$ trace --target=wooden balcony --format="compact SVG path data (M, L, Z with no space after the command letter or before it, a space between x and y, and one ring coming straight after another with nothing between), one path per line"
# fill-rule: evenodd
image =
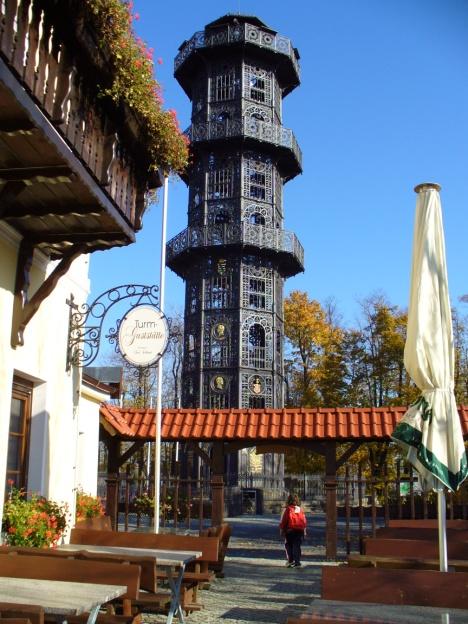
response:
M40 249L52 259L60 259L131 243L142 224L147 190L162 185L159 175L149 173L150 156L138 122L130 110L98 95L96 86L110 84L109 64L83 11L83 2L72 0L7 0L0 5L0 217L19 233L32 248Z

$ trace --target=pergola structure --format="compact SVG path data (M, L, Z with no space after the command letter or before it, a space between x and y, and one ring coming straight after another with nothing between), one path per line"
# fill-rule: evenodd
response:
M292 448L302 448L324 455L325 461L326 516L326 558L335 558L337 549L336 518L337 471L363 443L388 441L397 423L405 413L406 406L373 408L328 408L240 409L215 410L201 409L163 409L161 437L163 441L193 444L193 449L210 468L212 489L212 522L215 526L223 521L224 505L224 456L244 448L255 447L263 452L280 453ZM120 468L144 443L155 440L155 409L120 408L109 404L102 404L100 412L102 437L109 449L108 480L108 509L115 509L117 490L111 485L117 483L116 477ZM468 439L468 405L458 407L464 437ZM210 442L212 451L210 456L198 447L197 442ZM119 448L122 441L133 442L132 446L120 456ZM338 454L338 444L352 443L345 452Z

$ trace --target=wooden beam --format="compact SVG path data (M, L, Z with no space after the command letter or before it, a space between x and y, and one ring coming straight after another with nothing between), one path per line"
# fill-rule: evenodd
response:
M4 198L2 193L0 196L0 209L2 212L1 216L5 219L13 218L16 219L50 216L55 216L59 217L73 215L78 217L82 216L84 217L93 216L100 217L102 213L97 205L87 206L79 203L57 204L49 203L46 205L20 205L11 201L22 190L27 186L22 182L8 182L4 188L9 187L16 185L21 186L14 196Z
M337 485L336 472L337 468L336 463L336 441L326 441L325 466L325 477L326 505L326 556L327 560L332 560L336 559L337 551L337 520L336 497Z
M113 242L117 236L121 242L122 236L122 232L97 232L90 231L86 232L72 232L48 233L43 235L39 235L29 238L37 245L45 243L56 244L68 241L75 243L91 243L100 240L104 242L107 241Z
M71 169L65 165L48 165L50 166L30 167L19 167L4 169L0 169L0 179L9 182L14 182L21 181L29 186L33 184L48 182L49 183L57 183L70 182L75 175Z
M31 121L26 119L21 119L15 120L9 119L11 120L4 120L0 121L0 133L8 136L31 135L35 132L37 132L37 129Z
M336 461L336 466L338 470L343 464L347 462L350 457L358 450L363 443L362 441L359 441L355 442L344 452L341 455Z
M34 248L30 240L23 239L18 255L14 302L11 337L11 346L15 348L24 344L24 331L27 325L39 308L41 304L53 291L58 281L69 269L73 261L87 249L82 245L74 246L68 251L30 299L28 299L29 291L30 277Z
M128 450L118 457L117 462L117 464L119 468L133 455L147 442L144 440L137 440Z
M187 442L187 446L191 448L194 453L207 465L211 467L212 463L212 461L209 455L202 449L198 446L198 444L192 441Z
M25 183L22 181L14 181L16 182L9 181L11 182L6 182L0 190L0 218L6 219L8 215L8 210L10 203L14 201L18 196L26 187Z

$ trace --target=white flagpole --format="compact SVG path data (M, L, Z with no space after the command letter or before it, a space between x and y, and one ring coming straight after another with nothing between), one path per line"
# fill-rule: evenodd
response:
M157 397L155 421L155 467L154 472L155 482L154 493L155 491L154 506L154 532L159 534L160 514L160 487L161 447L161 419L162 397L162 381L163 373L162 362L163 358L161 357L158 362L157 371ZM160 270L160 278L159 305L161 312L164 312L165 279L166 249L166 233L167 215L168 193L168 177L164 176L164 186L162 216L161 241Z

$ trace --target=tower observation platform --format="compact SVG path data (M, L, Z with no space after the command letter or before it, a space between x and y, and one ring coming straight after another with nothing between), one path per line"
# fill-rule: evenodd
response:
M243 15L225 15L209 24L180 46L175 62L175 76L192 103L191 127L186 131L191 141L192 163L185 179L189 189L188 227L167 243L167 264L186 284L182 406L197 408L279 408L283 406L283 285L285 279L304 270L304 251L295 234L284 230L283 185L302 172L302 154L292 131L282 126L282 99L299 84L299 56L289 40L268 27L256 17Z

